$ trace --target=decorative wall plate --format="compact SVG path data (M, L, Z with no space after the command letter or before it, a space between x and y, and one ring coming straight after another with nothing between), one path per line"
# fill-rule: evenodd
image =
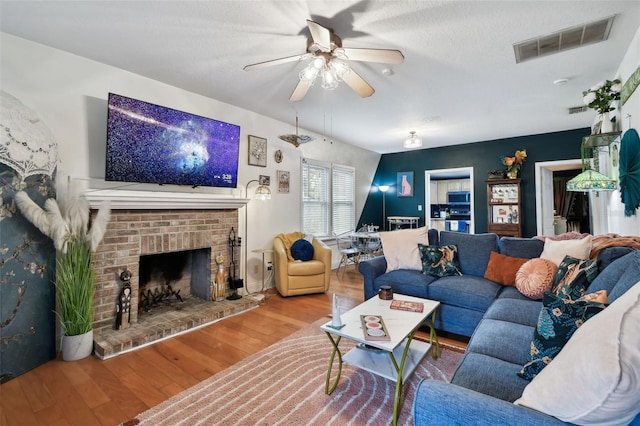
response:
M281 150L276 150L274 154L274 159L276 163L281 163L283 159L283 154Z

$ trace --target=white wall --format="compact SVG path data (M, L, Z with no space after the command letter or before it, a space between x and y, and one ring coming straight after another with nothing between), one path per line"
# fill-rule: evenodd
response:
M636 211L636 215L629 217L624 217L624 206L621 201L619 191L605 192L607 198L608 210L607 220L608 224L608 232L616 233L622 235L640 235L640 212ZM624 133L628 128L640 129L640 88L639 86L625 104L616 111L616 121L622 125L617 128ZM636 33L632 42L616 74L615 78L619 78L623 84L624 84L640 65L640 28ZM630 118L626 117L630 114Z
M324 143L322 136L300 129L300 133L310 134L316 137L315 141L297 148L279 139L277 135L295 132L293 111L290 123L285 123L126 71L0 32L1 56L0 87L36 112L57 138L60 160L57 177L58 184L63 191L68 180L91 189L103 185L107 107L107 94L111 92L240 125L241 131L238 190L197 188L202 192L232 192L244 196L246 183L262 174L271 176L272 200L264 202L253 200L249 203L247 213L250 233L246 242L249 255L248 281L251 292L259 288L261 279L260 267L261 255L250 252L255 249L272 247L272 238L278 233L299 230L301 221L300 196L300 162L302 157L354 166L356 170L356 221L360 215L380 158L379 154L337 141ZM247 138L250 134L266 138L268 142L267 168L248 166L247 161ZM290 194L279 194L275 184L277 169L290 171ZM284 160L278 165L273 159L273 153L279 149L284 153ZM244 208L239 211L240 228L238 235L244 236ZM194 191L189 188L165 186L165 191ZM126 189L149 189L147 184ZM251 184L249 192L256 188Z

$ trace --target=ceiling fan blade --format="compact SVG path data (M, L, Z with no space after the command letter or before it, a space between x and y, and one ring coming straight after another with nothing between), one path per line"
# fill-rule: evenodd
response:
M305 96L311 86L309 84L302 81L299 81L296 87L290 97L290 101L295 102L302 100Z
M307 20L308 27L312 38L315 43L324 51L329 52L331 49L331 34L330 30L315 22L310 20Z
M342 79L345 83L361 97L368 97L372 95L375 91L363 78L352 69L350 71L343 75Z
M263 62L247 65L243 68L245 71L249 71L262 68L283 64L284 63L303 60L312 56L310 53L304 53L306 54L297 55Z
M386 49L378 49L356 48L343 48L344 53L349 60L395 64L403 63L404 57L400 50Z

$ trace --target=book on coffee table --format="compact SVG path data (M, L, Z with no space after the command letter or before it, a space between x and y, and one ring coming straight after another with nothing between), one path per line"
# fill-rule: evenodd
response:
M424 304L420 302L407 301L403 300L396 300L391 301L390 308L394 309L415 312L423 312Z
M360 315L361 322L365 340L376 341L390 341L390 337L386 327L383 320L381 316L377 315Z

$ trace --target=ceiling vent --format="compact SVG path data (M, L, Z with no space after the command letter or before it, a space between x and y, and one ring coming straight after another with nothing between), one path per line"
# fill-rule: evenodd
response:
M568 108L568 111L569 115L574 114L583 113L581 112L586 112L588 108L587 106L579 106L577 107L572 107Z
M514 44L514 51L517 63L561 52L567 50L607 40L615 15L611 17L598 21L562 30L557 32Z

